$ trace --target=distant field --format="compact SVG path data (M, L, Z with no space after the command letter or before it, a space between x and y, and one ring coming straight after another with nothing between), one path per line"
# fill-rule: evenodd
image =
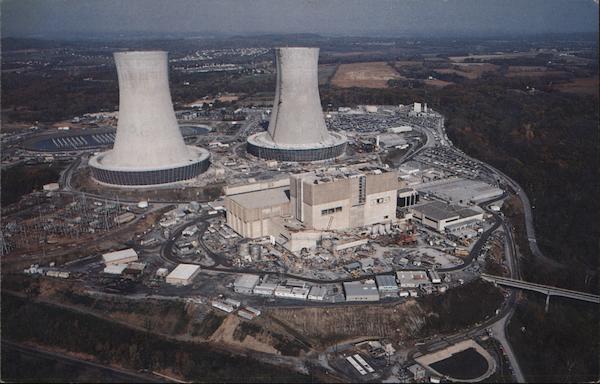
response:
M552 88L554 88L567 93L583 94L598 95L599 80L598 76L593 78L577 78L570 82L557 84Z
M327 84L334 74L337 68L337 64L324 64L318 66L318 81L319 85L326 84Z
M449 57L450 60L456 62L463 62L468 59L471 60L476 60L487 61L497 59L512 59L526 57L534 57L540 52L529 51L531 52L502 53L491 54L483 55L456 56Z
M447 86L450 85L454 84L454 83L447 81L436 79L431 80L427 79L426 80L422 80L425 85L442 88Z
M445 68L441 69L436 69L435 72L441 74L455 74L462 77L469 79L476 79L481 76L481 73L472 72L468 72L455 69L448 68Z
M567 74L567 73L563 71L545 70L547 69L541 70L514 70L512 71L509 69L505 76L509 78L520 77L532 77L555 76L563 76Z
M422 66L424 62L420 61L413 61L409 60L407 61L397 61L394 63L396 67L405 67Z
M370 88L387 88L388 80L404 78L385 62L363 62L365 63L342 64L339 66L331 82L335 86L343 88L355 87Z
M372 55L383 54L386 52L384 51L378 50L374 50L372 51L365 51L343 52L327 52L328 55L334 57L352 57L359 56Z

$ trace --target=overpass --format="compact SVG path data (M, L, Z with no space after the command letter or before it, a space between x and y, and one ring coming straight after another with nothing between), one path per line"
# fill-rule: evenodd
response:
M546 304L546 312L548 308L550 295L559 296L593 303L600 304L600 296L584 292L570 290L544 285L527 282L521 280L485 274L481 274L481 278L487 281L497 284L515 288L538 292L547 295Z

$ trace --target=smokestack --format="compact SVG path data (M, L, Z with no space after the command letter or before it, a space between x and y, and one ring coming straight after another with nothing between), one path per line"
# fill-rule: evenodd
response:
M186 146L174 113L169 89L167 53L162 51L142 51L138 52L118 52L114 54L119 84L119 113L116 137L113 149L91 159L92 175L97 181L108 184L128 186L146 186L172 183L192 178L208 168L209 155L206 150L190 146Z
M328 132L321 107L318 86L318 48L293 47L275 49L277 73L276 93L268 131L257 134L248 138L248 151L255 156L283 161L314 161L330 159L338 157L345 152L346 140L344 136L338 133Z

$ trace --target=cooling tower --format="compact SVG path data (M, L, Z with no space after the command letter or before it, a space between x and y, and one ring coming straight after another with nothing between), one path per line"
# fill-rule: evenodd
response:
M118 74L119 92L119 113L116 137L113 149L89 159L93 178L102 183L121 186L149 186L173 183L193 178L207 169L209 165L209 152L203 149L186 145L176 119L169 91L167 53L160 51L143 51L139 52L119 52L114 54Z
M283 161L316 161L337 158L345 152L346 144L346 138L341 134L327 131L321 107L318 86L318 60L319 48L294 47L294 48L276 48L277 81L275 98L268 130L248 137L247 148L249 153L262 158Z

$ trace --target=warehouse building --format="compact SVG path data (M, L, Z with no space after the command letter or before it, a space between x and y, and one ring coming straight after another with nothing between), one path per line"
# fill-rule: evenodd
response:
M260 279L258 275L242 274L235 280L234 285L234 291L238 293L247 294L252 294L253 290L258 283Z
M194 278L200 273L200 266L191 264L179 264L166 278L166 282L170 284L177 285L188 285L192 283Z
M324 300L327 293L327 291L326 287L320 286L313 286L310 290L310 291L308 295L308 300L317 301L322 301Z
M438 201L428 203L411 207L410 209L413 214L413 218L420 222L422 224L439 232L444 232L446 227L474 220L480 221L483 220L483 212L479 212L471 209L446 204Z
M377 287L374 280L369 279L369 280L362 281L344 282L343 285L346 297L346 301L379 301L380 298Z
M399 288L395 278L393 275L378 275L375 277L378 289L381 294L393 294L398 292Z
M424 284L428 284L429 280L426 273L423 271L398 271L396 274L396 278L399 286L402 288L417 288Z
M138 261L138 256L135 250L131 248L122 250L103 254L103 260L106 265L115 264L125 264L131 262Z
M107 274L120 275L127 269L127 264L109 264L104 268L103 273Z
M452 177L439 180L436 180L421 184L416 187L420 193L427 194L434 196L438 199L446 202L450 204L456 204L465 206L469 204L476 204L496 198L500 197L504 193L502 189L490 185L481 181L466 179L458 177Z

